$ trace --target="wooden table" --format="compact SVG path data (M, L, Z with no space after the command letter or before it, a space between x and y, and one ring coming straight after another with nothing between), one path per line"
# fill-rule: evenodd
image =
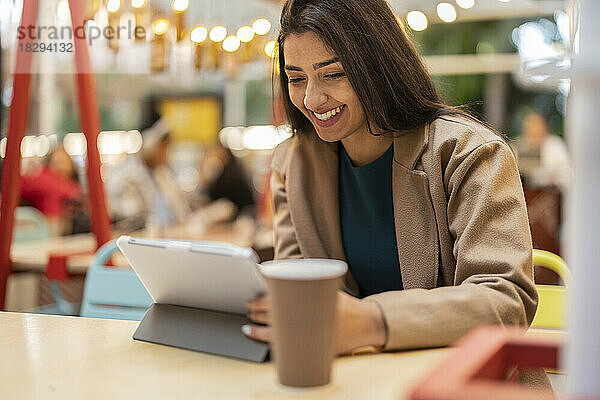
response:
M44 272L48 263L48 256L52 253L90 253L86 255L69 256L67 260L67 269L74 274L84 274L91 262L96 246L95 237L90 233L51 238L46 240L17 243L13 243L11 249L11 257L14 271L33 271ZM218 225L204 232L194 232L183 226L169 228L162 232L162 237L183 240L214 241L225 242L245 247L253 245L253 233L242 227L237 227L229 225ZM114 260L116 265L123 267L128 266L126 260L118 255ZM136 237L149 237L148 232L140 231L129 235Z
M48 261L49 255L53 253L82 253L86 252L93 253L96 246L96 242L93 234L80 234L61 237L55 237L44 240L13 243L11 247L11 258L14 271L37 271L41 272L45 271ZM70 257L67 261L69 271L73 273L81 273L86 271L93 256L84 256Z
M0 399L42 399L182 399L186 398L229 399L405 399L416 382L453 350L444 349L357 356L340 358L335 361L332 384L322 389L298 390L284 388L277 383L274 364L257 364L136 341L131 338L139 322L9 313L0 313Z

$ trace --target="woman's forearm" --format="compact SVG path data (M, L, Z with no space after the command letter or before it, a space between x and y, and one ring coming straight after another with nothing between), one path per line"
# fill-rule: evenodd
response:
M344 354L351 352L356 349L368 346L384 346L387 340L385 324L383 314L377 303L366 301L362 301L342 292L339 299L339 338L338 349L339 353Z
M364 337L367 345L380 346L384 346L387 340L386 335L386 331L384 317L379 305L373 302L364 302L365 307L364 312L365 323L364 325L366 329L364 333Z

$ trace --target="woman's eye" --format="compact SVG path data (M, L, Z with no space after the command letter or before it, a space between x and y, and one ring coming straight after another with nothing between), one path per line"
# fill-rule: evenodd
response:
M329 79L337 79L345 76L346 74L344 72L340 72L338 73L334 73L326 74L325 77Z
M291 78L288 78L289 83L294 84L294 83L298 83L304 80L304 78L300 77L295 78L289 77Z

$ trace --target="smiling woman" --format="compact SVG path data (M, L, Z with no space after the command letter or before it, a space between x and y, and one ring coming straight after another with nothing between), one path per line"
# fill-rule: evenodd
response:
M288 84L289 97L294 107L300 111L306 119L312 123L321 139L328 142L358 138L362 132L368 134L366 119L360 101L348 79L340 60L312 31L301 34L292 34L287 38L285 48L286 60L284 66L285 72L288 76ZM358 131L359 135L352 135Z
M274 204L275 258L326 258L346 260L350 269L345 278L345 291L338 294L338 350L343 353L371 344L389 350L447 346L479 324L510 324L528 326L536 312L537 296L533 282L532 249L526 209L515 158L501 136L461 110L446 105L439 96L419 56L385 0L288 0L283 7L278 40L280 73L279 84L293 136L277 147L273 155L271 184ZM270 340L268 302L261 298L249 302L253 324L243 331L258 340Z

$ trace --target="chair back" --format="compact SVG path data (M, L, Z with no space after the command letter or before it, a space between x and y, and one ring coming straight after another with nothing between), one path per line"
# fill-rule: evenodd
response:
M108 267L104 265L118 249L114 240L102 246L96 253L87 273L80 315L85 317L133 320L141 320L148 308L153 302L151 297L142 284L133 270L124 268Z
M35 208L26 206L18 207L15 212L15 228L13 234L13 241L16 242L39 240L47 239L50 235L48 226L45 217L40 211Z
M557 255L547 251L535 249L533 251L533 262L535 266L539 266L547 268L555 272L562 280L566 287L554 285L536 285L539 297L538 307L533 321L530 327L539 328L560 328L564 327L565 315L565 304L567 288L570 280L570 272L564 260Z

